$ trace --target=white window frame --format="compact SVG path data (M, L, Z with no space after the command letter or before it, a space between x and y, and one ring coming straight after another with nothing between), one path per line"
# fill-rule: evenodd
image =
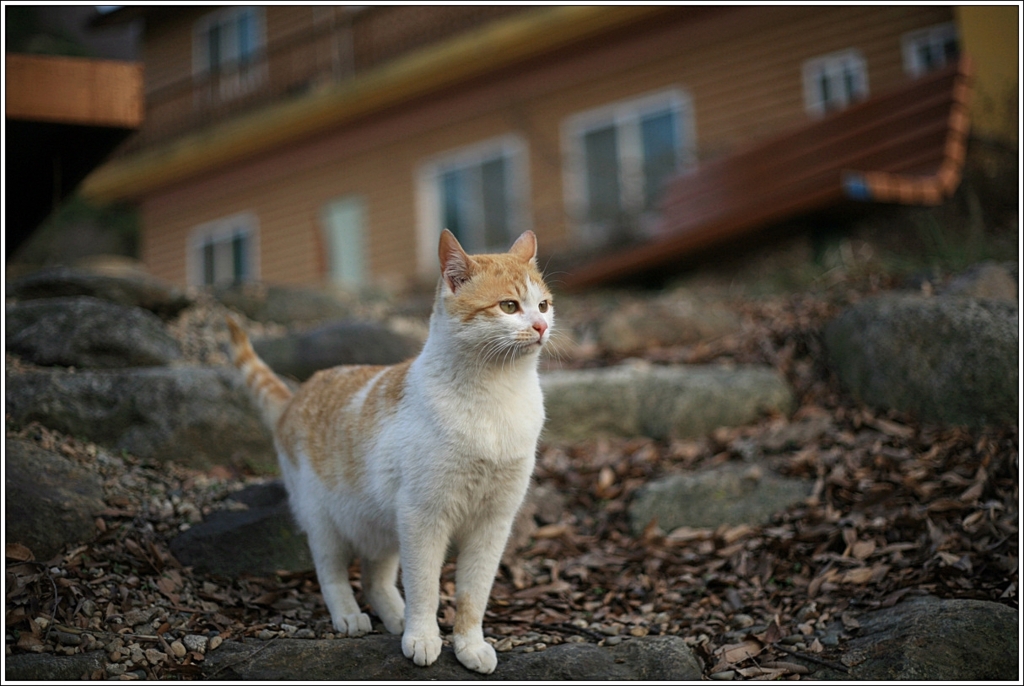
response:
M456 169L478 166L497 157L505 158L508 172L506 180L509 240L508 244L472 248L468 245L464 246L468 252L506 251L516 237L531 227L530 192L528 145L520 135L509 133L437 154L421 162L414 172L417 201L417 268L421 276L433 276L439 272L437 247L443 225L440 182L444 173Z
M198 225L190 231L187 243L186 266L186 275L188 284L194 286L205 286L204 249L209 242L219 243L230 242L239 232L246 236L246 273L243 282L258 281L260 277L259 270L260 259L259 250L259 227L257 215L252 212L242 212ZM217 282L215 274L215 283L229 283L226 281Z
M844 109L852 104L868 98L870 94L867 64L861 52L856 49L847 49L805 60L802 67L802 72L806 110L814 117L822 117L830 112ZM832 81L842 81L844 73L848 70L855 78L855 92L851 98L844 88L838 90L839 97L833 99L839 106L830 110L826 108L826 103L822 96L819 78L823 70Z
M696 139L694 110L691 96L681 87L672 87L606 104L571 115L564 120L561 129L565 205L575 240L582 245L599 246L607 240L610 228L588 222L589 199L584 138L589 131L615 126L621 207L626 211L638 215L641 235L653 228L657 208L643 209L645 195L641 130L640 123L645 116L670 110L675 116L675 136L677 143L677 175L696 163L695 144Z
M937 50L942 60L940 67L945 65L945 53L944 46L951 38L958 46L960 42L956 27L953 22L947 22L905 33L901 38L901 46L904 71L909 75L916 78L927 73L928 67L920 60L919 49L923 43Z
M196 94L198 104L207 104L211 101L227 101L249 93L261 87L268 79L268 63L266 57L266 29L264 8L257 6L238 6L223 8L205 15L196 21L193 27L192 51L193 79L198 83L205 83L207 87ZM209 49L209 32L213 26L236 27L239 16L244 13L250 13L254 28L255 42L252 60L244 65L239 61L237 30L224 31L223 40L226 48L221 60L220 71L211 73Z

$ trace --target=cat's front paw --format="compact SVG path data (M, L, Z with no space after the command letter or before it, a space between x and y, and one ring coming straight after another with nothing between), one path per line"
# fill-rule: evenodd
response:
M370 620L367 614L363 613L354 613L356 614L343 615L337 618L333 619L333 624L336 631L346 636L352 637L361 636L371 631L372 627Z
M417 666L425 666L435 663L441 651L442 641L438 634L422 634L416 635L408 633L403 634L402 645L403 653L408 658L412 659Z
M481 640L472 641L456 636L454 643L455 653L460 663L468 669L485 674L490 674L495 670L497 663L496 652L491 645Z

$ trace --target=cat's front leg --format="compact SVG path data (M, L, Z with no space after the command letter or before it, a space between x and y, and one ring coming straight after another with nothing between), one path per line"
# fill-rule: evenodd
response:
M496 669L497 659L494 648L484 640L482 621L502 553L510 532L512 516L497 518L490 518L474 522L466 533L460 537L456 576L456 614L454 628L454 647L457 658L468 669L486 674L492 673Z
M423 511L410 513L400 524L400 550L403 584L405 591L405 625L402 642L403 654L420 666L426 666L434 663L440 654L442 643L437 617L439 601L439 579L449 536L447 528Z

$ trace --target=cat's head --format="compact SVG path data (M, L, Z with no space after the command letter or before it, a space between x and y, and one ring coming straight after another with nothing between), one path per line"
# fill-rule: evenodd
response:
M553 298L536 264L537 241L532 231L526 231L518 238L507 253L475 255L468 255L451 232L445 229L439 240L439 258L442 277L439 286L435 316L443 315L450 325L448 329L457 340L479 349L487 360L501 362L539 351L550 339L554 316Z

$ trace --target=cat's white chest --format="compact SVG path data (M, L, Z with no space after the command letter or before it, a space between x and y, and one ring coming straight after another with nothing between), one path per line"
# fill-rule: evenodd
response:
M448 425L451 437L458 450L478 457L502 460L533 456L544 421L543 398L539 382L534 372L521 377L473 387L449 387L437 395L438 406L445 408L441 411L452 420Z

